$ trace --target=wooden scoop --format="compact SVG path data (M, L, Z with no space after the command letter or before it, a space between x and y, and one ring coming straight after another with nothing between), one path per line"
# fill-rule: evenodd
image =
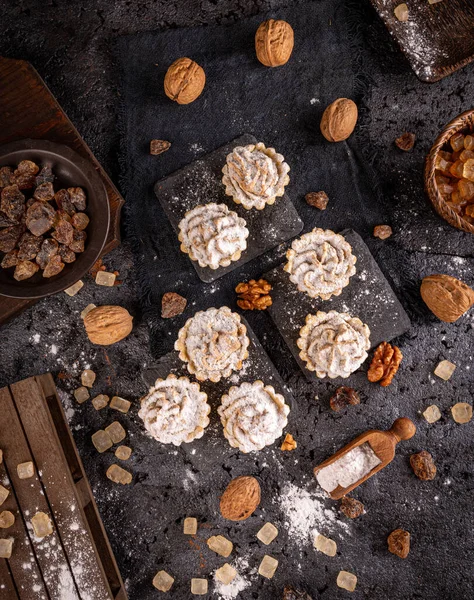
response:
M389 464L393 459L395 455L395 448L398 442L412 438L416 431L416 426L410 419L403 417L396 420L388 431L374 430L370 430L356 438L314 469L315 477L321 469L330 465L354 448L367 442L381 462L377 465L363 477L351 485L344 488L338 485L329 495L333 499L338 499L347 494L362 483Z

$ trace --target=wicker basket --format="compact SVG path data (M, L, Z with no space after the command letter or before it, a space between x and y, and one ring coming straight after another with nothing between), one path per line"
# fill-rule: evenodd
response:
M460 131L474 131L474 109L463 113L448 123L437 138L426 159L425 172L425 189L429 198L438 214L449 223L453 226L466 232L474 233L474 225L465 220L450 207L446 203L439 191L435 179L435 164L438 153L446 144L452 135Z

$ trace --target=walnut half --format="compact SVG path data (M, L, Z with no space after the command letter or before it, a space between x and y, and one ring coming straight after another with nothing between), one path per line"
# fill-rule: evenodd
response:
M251 280L247 283L244 282L237 285L235 290L238 295L237 305L244 310L265 310L267 307L272 305L272 300L269 293L273 286L263 279L257 280Z
M391 346L388 342L382 342L376 349L369 369L367 375L369 381L374 382L380 382L380 385L384 387L389 386L398 370L403 357L403 356L399 348L395 346Z

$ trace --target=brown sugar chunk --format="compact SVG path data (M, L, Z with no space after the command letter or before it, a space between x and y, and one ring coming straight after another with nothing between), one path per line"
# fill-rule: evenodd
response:
M80 231L85 230L88 225L90 221L89 217L84 213L80 212L73 214L72 220L71 222L74 228Z
M12 185L2 189L0 197L1 198L0 205L0 210L12 221L19 222L25 211L25 197L17 185Z
M18 254L17 256L19 261L28 260L33 260L37 255L41 248L43 240L43 236L36 236L28 232L25 232L19 241L18 248Z
M85 211L87 204L85 191L80 187L72 187L67 189L68 193L69 193L70 199L77 211Z
M416 138L415 133L405 132L395 140L395 145L401 150L406 152L411 151L414 146Z
M85 246L85 242L87 238L87 234L83 231L79 231L74 229L73 232L73 239L69 246L72 251L76 253L80 253L84 252Z
M52 277L60 273L63 269L65 265L62 261L61 257L57 254L52 256L46 266L43 272L43 277L47 278Z
M47 238L42 243L41 248L36 257L36 261L41 269L45 269L49 261L54 255L58 253L59 243L55 240Z
M55 228L51 235L59 244L63 244L69 246L73 241L73 235L74 229L71 223L65 219L61 219L60 222L55 225Z
M39 266L35 263L30 261L19 261L15 267L14 278L15 280L20 281L31 278L39 269Z
M403 559L407 558L410 550L410 533L402 529L396 529L387 537L388 549L389 551Z
M44 183L53 183L55 178L55 177L50 166L46 165L44 165L38 174L35 181L36 185L39 186Z
M132 474L118 465L112 464L107 470L106 475L109 479L115 483L118 483L123 485L127 485L131 483L132 479Z
M44 182L37 186L34 193L33 197L37 200L42 201L51 201L54 197L54 193L53 184L49 182Z
M0 251L6 253L14 250L17 243L24 231L24 227L21 225L15 225L0 230Z
M8 227L12 226L16 224L16 222L11 220L4 212L0 210L0 228Z
M1 267L5 269L10 268L17 265L18 261L18 250L13 250L5 254L0 265Z
M115 421L104 429L110 436L114 444L121 442L126 436L126 431L118 421Z
M72 217L75 213L76 209L72 201L68 190L64 189L60 189L55 193L54 198L59 210L60 210Z
M360 396L353 388L342 386L337 388L335 393L330 399L330 406L333 411L339 412L345 408L350 405L355 405L360 404Z
M13 170L10 166L5 166L0 168L0 188L3 188L11 185L12 183Z
M364 507L363 503L359 501L354 498L348 496L344 496L341 501L340 510L345 516L352 519L356 518L360 516L364 513Z
M305 195L305 199L308 205L312 206L320 210L326 210L329 200L328 195L323 190L318 192L310 192Z
M53 225L55 214L55 209L47 203L39 201L35 201L28 209L26 215L26 225L30 232L37 236L41 236L51 229Z
M162 300L162 307L161 314L162 318L172 318L181 314L182 314L185 309L187 304L187 300L182 296L174 292L168 292L163 295Z
M435 478L437 470L432 455L424 450L416 454L410 455L410 463L415 474L419 479L425 481L432 480Z
M169 141L154 139L150 141L150 154L153 155L158 155L163 153L169 149L171 145Z
M388 239L393 233L392 229L390 226L386 225L379 225L374 228L373 234L375 238L376 237L382 240Z
M33 161L27 160L22 160L18 165L17 169L13 173L13 182L21 189L30 189L34 187L36 183L36 177L35 177L39 170L39 167Z
M67 246L61 244L59 247L59 255L62 259L64 263L69 263L67 264L74 262L76 259L76 254Z

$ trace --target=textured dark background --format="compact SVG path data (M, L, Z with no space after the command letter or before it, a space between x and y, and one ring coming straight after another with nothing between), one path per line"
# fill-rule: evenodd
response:
M103 475L113 456L98 456L90 442L91 432L113 420L111 412L97 414L90 405L76 407L68 392L75 387L81 370L88 364L99 374L94 394L102 391L136 399L146 390L139 374L151 361L146 324L140 318L132 257L126 244L106 258L107 266L120 270L121 287L100 289L90 280L75 299L62 294L42 301L0 331L0 385L46 370L55 372L72 428L132 600L143 600L160 596L149 587L152 576L162 565L178 577L172 598L189 598L188 578L207 575L223 562L185 543L179 533L183 516L194 515L207 525L200 530L198 544L212 532L226 533L236 544L236 554L248 558L250 569L257 567L264 552L253 536L264 518L279 524L281 534L267 552L280 559L280 567L271 583L251 575L252 584L239 597L245 599L279 600L285 582L305 586L312 596L329 599L348 597L334 585L340 568L355 572L360 580L353 599L471 599L474 595L472 523L473 471L472 424L461 426L453 423L448 410L456 401L472 401L474 386L471 366L474 347L473 313L452 326L437 322L422 305L417 291L420 278L432 272L446 272L474 284L473 237L448 227L433 213L422 193L422 161L441 125L473 104L474 72L472 65L435 85L422 84L416 79L367 1L363 0L357 26L366 43L365 67L374 80L359 122L381 178L386 213L397 233L388 241L373 247L382 268L391 277L414 326L399 342L406 359L394 384L386 390L368 384L363 373L355 374L349 381L364 394L361 406L337 415L328 409L332 383L307 384L264 314L248 316L255 328L268 328L261 341L296 397L288 428L300 443L297 451L283 455L275 445L250 459L226 447L215 419L206 436L188 448L168 449L143 436L134 407L130 417L119 417L130 433L129 441L135 452L130 464L135 476L134 485L120 490ZM31 60L115 182L119 181L117 114L120 105L118 74L112 63L111 45L117 35L160 28L207 23L231 23L245 16L291 3L224 0L103 2L2 2L1 54ZM288 538L279 509L279 492L284 481L303 486L311 482L311 467L367 427L388 427L397 416L413 417L419 428L416 437L402 445L394 464L356 491L355 496L365 503L367 514L345 527L332 526L323 532L338 541L339 555L332 560ZM128 340L106 351L88 345L78 314L91 300L97 304L119 303L134 313L137 325ZM263 505L249 521L231 528L216 513L218 494L231 476L253 474L262 477ZM414 477L408 463L409 453L423 449L433 452L439 471L434 482L421 482ZM397 526L412 532L412 550L405 562L387 553L385 537ZM403 154L393 147L393 139L406 129L419 136L413 153ZM450 382L444 383L431 374L438 361L446 358L459 365ZM444 414L440 422L429 427L418 413L431 403L437 403Z

